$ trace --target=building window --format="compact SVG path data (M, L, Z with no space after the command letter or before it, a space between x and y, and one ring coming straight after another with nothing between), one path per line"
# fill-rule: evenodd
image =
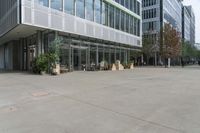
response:
M130 25L129 23L130 27L130 33L133 34L133 27L134 29L133 25L134 27L133 22L133 18L134 17L130 16Z
M108 4L103 2L102 5L102 24L108 26Z
M114 7L110 5L109 8L109 26L113 28L114 28Z
M142 14L142 18L144 19L148 19L157 17L157 11L155 7L154 9L144 10Z
M95 0L94 6L95 10L94 9L95 13L95 22L100 23L101 23L101 0Z
M36 0L37 3L43 6L49 7L49 0Z
M135 11L133 9L134 5L132 4L134 4L133 1L134 0L130 0L130 10L133 11Z
M121 13L121 30L124 31L125 31L125 22L124 24L125 18L125 14L122 10Z
M138 20L137 23L137 36L140 36L140 20Z
M137 20L138 19L134 18L134 35L137 35Z
M130 6L129 0L125 0L125 6L128 10L129 8L129 4Z
M115 0L115 2L120 3L120 0Z
M73 15L74 13L74 0L64 0L64 2L65 6L64 4L65 11L66 13L71 14Z
M105 19L106 15L105 17L105 12L106 8L105 10L106 6L104 2L102 2L102 24L105 25L106 25Z
M129 16L130 15L126 14L126 30L125 28L126 32L130 33L129 32Z
M51 8L61 11L62 11L62 7L63 3L62 5L62 0L51 0Z
M121 5L124 6L125 6L124 1L125 0L121 0Z
M157 1L156 3L156 0L142 0L142 6L145 7L156 5Z
M86 14L86 19L92 21L94 20L94 10L93 9L94 5L93 0L85 0Z
M85 10L84 6L85 8L84 1L85 0L77 0L76 3L76 16L80 17L81 18L85 18L85 11L84 8Z
M135 14L137 9L137 7L136 9L137 5L137 0L134 0L134 9L133 10Z
M120 10L116 8L115 13L116 11L115 16L115 28L119 30L120 28Z
M140 14L140 4L141 3L137 2L137 12L136 12L139 16Z

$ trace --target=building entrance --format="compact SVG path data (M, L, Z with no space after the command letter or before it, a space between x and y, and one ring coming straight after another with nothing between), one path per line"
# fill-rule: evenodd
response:
M77 46L72 46L72 66L73 70L82 70L86 69L87 65L87 50L88 52L87 48L88 49L87 47Z

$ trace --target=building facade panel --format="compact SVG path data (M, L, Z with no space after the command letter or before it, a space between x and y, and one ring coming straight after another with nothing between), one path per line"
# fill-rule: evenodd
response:
M190 42L193 46L195 43L195 17L194 12L192 8L192 6L187 6L187 8L189 11L190 17L191 15L190 22Z
M131 18L136 20L138 22L134 23L136 32L129 31L130 27L129 22L129 16L133 16L115 7L108 3L105 3L108 9L109 10L105 9L105 16L104 18L102 17L98 19L103 20L105 17L105 26L104 23L100 24L94 22L94 13L90 14L87 18L86 14L88 15L87 11L85 10L89 10L86 8L91 8L91 4L95 4L88 1L87 6L85 5L83 9L82 8L81 4L85 4L80 2L82 1L76 1L76 5L73 6L76 7L75 17L60 10L59 5L55 5L53 9L43 6L45 4L39 5L42 3L38 3L34 1L26 0L22 0L22 12L23 16L32 16L31 17L31 23L29 22L30 18L28 17L22 17L22 23L32 25L39 26L50 29L55 30L57 30L85 36L101 39L109 41L113 41L117 40L115 34L118 33L121 35L130 36L136 40L136 41L140 41L141 39L141 34L140 29L141 31L140 20L136 17L138 16ZM118 22L114 21L115 19L115 13L116 9L120 11L120 15L122 15L121 19L121 26L118 31L116 24ZM107 33L102 32L97 34L102 34L97 36L95 35L93 29L97 29L95 27L101 28L100 27L108 32L108 35L103 35ZM138 46L141 47L141 45L135 44L134 43L127 40L128 41L119 40L119 43L123 43L134 46ZM26 12L27 10L31 10L31 15L30 14L30 12ZM126 16L123 16L122 12L124 12ZM71 25L71 23L75 23L75 26ZM69 26L70 24L70 28L66 28L68 24ZM50 18L51 22L47 22ZM111 31L111 35L109 35L109 31ZM95 11L94 8L91 12ZM86 28L89 26L91 28ZM81 11L79 11L79 7ZM103 8L100 9L103 10ZM124 22L122 22L123 19Z
M182 31L182 14L181 16L182 12L182 0L164 0L163 3L163 19L165 23L169 23L181 33Z
M190 15L187 8L184 6L182 10L183 23L182 26L183 26L182 29L182 36L185 41L190 42Z
M191 6L184 6L182 11L183 23L182 21L183 25L182 30L183 39L187 42L188 42L192 45L196 44L195 43L195 16L193 10Z
M4 37L0 38L0 42L1 46L0 50L4 54L0 56L0 60L5 59L1 62L0 66L5 69L26 70L32 70L33 66L32 66L34 59L40 55L40 54L48 52L50 46L55 39L61 40L61 47L60 64L70 70L83 70L84 65L90 71L91 64L95 64L97 68L102 61L108 62L109 66L119 60L124 64L126 64L132 60L138 60L134 53L135 52L141 49L141 25L141 0L128 0L128 3L119 3L112 0L20 0L20 12L18 12L18 16L20 16L20 24L7 33Z
M19 23L19 0L1 0L0 3L0 37L2 36L14 27Z

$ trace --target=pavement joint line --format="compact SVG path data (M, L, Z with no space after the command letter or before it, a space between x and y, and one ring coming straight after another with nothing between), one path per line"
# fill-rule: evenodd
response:
M69 96L64 95L60 95L63 97L77 102L91 106L107 111L115 113L121 115L134 119L148 123L154 125L165 128L181 133L184 133L184 131L183 131L179 129L178 129L168 126L161 124L151 121L140 118L135 116L120 112L116 111L113 110L108 108L93 104L88 102L73 98Z

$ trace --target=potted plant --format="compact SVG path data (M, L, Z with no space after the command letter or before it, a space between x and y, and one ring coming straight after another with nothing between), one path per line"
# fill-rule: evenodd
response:
M56 75L60 74L60 62L59 64L60 58L59 60L60 54L60 50L61 40L57 38L50 44L49 49L49 54L48 52L49 56L49 61L51 73L54 75Z
M33 62L33 71L34 73L38 73L42 75L44 75L48 69L48 56L46 54L42 54L36 58Z

